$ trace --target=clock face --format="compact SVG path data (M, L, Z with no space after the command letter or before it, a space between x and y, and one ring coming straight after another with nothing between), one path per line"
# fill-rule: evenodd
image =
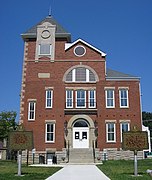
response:
M49 38L50 36L50 32L48 30L44 30L41 35L42 38L45 39Z

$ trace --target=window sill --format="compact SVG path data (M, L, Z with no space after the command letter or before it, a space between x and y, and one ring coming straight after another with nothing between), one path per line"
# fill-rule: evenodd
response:
M105 143L110 144L116 144L116 141L110 141L109 143L109 141Z
M106 109L115 109L115 107L106 107Z
M128 105L127 108L125 105L123 108L123 106L119 108L124 109L129 109Z

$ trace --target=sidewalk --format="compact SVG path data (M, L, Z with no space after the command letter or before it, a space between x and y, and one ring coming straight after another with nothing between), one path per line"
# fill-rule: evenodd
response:
M62 169L60 170L56 173L46 179L47 180L61 180L59 179L66 180L111 180L103 173L94 165L68 165L66 166Z

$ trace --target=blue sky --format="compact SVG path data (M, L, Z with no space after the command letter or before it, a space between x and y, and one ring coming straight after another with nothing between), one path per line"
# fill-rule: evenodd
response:
M50 4L52 8L52 16L66 29L72 34L72 41L81 38L94 46L107 53L107 65L108 67L118 71L134 75L141 77L142 101L142 107L144 111L152 112L152 92L151 94L152 86L152 35L152 0L93 0L95 1L81 0L74 1L68 0L28 0L24 1L18 0L1 0L0 11L0 35L1 33L0 42L0 85L0 111L4 111L15 110L19 115L20 100L19 93L20 95L22 71L23 55L24 44L20 34L22 33L43 19L48 15Z

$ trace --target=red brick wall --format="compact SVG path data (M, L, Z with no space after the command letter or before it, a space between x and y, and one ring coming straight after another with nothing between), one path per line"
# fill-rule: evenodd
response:
M26 58L27 58L25 86L25 95L23 99L24 103L24 110L22 111L23 115L23 119L24 125L27 130L33 130L34 134L34 145L37 150L45 150L45 148L57 148L57 150L61 150L64 146L64 121L67 120L68 121L72 115L64 115L65 101L65 87L71 87L76 85L70 84L66 84L62 81L65 72L70 68L75 65L80 65L80 61L84 65L89 66L95 70L99 77L99 81L95 84L76 84L77 87L86 86L92 87L96 87L97 101L97 115L90 115L90 117L98 122L98 147L101 149L105 148L114 147L121 148L120 137L120 125L119 120L131 120L131 126L136 125L141 129L140 99L139 88L139 81L105 81L105 60L99 53L85 45L87 51L86 55L82 57L78 57L74 56L73 51L74 47L71 47L69 50L65 51L65 40L62 41L56 41L55 48L56 49L55 54L55 62L43 61L43 57L41 58L42 62L34 62L35 56L36 43L33 41L28 41L28 48ZM56 120L55 143L45 143L45 120ZM105 120L116 120L116 143L106 143L106 127ZM119 99L118 88L121 87L129 87L129 109L119 109ZM115 87L115 109L106 109L105 100L105 92L104 87ZM53 87L53 109L45 109L45 87ZM28 99L36 99L36 119L32 122L28 121ZM38 79L38 73L50 73L50 79ZM63 62L59 60L73 60ZM99 60L98 62L92 60Z

